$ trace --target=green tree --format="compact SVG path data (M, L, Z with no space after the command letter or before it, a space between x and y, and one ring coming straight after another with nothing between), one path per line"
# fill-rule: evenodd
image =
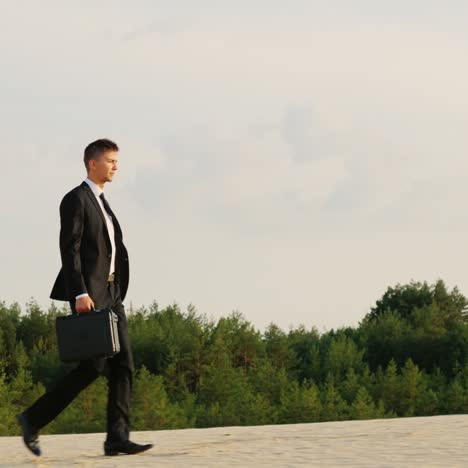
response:
M423 377L421 372L411 359L408 359L401 371L399 401L400 414L403 416L414 416L415 412L418 407L418 400L420 399L420 395L425 391L423 384Z
M450 382L447 391L446 403L445 408L447 413L452 414L463 414L468 413L468 395L467 388L463 384L462 380L458 375L454 380Z
M11 436L19 434L19 429L16 423L15 414L16 407L12 404L9 386L7 382L4 374L0 371L0 398L2 403L0 406L0 436Z
M360 387L359 379L359 375L355 371L353 367L350 367L347 371L345 380L341 383L340 392L346 402L349 404L353 402Z
M425 282L412 282L404 286L399 284L395 287L389 287L381 299L377 300L375 307L373 307L367 317L369 320L375 320L384 313L388 311L396 312L400 316L407 319L411 317L412 312L416 309L422 308L431 304L433 299L433 294L429 285Z
M384 417L384 406L382 401L380 400L377 407L368 392L364 387L360 387L352 404L350 408L350 413L351 419L365 419L380 418Z
M345 400L341 396L333 381L332 375L329 375L325 384L321 391L322 403L322 410L321 421L332 421L348 419L349 413L349 407Z
M152 374L143 366L138 372L136 377L132 402L132 426L136 430L153 430L189 427L189 419L184 408L176 404L171 403L166 392L162 376L157 376Z
M265 342L266 353L269 359L276 367L290 369L294 363L295 357L294 351L289 347L288 336L275 324L271 323L267 328L263 336L264 344Z
M289 347L294 353L295 359L292 365L292 370L299 382L311 379L317 381L322 379L323 375L323 370L320 353L321 345L321 340L320 335L316 328L307 331L303 325L297 328L289 331L288 338Z
M341 336L336 339L332 339L331 343L325 358L325 369L333 374L334 378L339 382L348 370L351 368L358 372L362 367L362 359L364 351L363 350L359 350L353 340L345 336Z

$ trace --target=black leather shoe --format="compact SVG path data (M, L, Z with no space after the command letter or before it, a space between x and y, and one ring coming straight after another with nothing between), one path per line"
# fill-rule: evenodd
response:
M23 435L23 440L26 446L34 455L39 456L41 455L41 451L39 445L38 432L34 430L30 425L26 417L22 412L17 416L17 420L22 429Z
M129 441L113 443L104 442L104 451L106 456L112 456L117 455L120 453L128 454L129 455L141 453L150 449L153 447L153 444L146 444L142 445Z

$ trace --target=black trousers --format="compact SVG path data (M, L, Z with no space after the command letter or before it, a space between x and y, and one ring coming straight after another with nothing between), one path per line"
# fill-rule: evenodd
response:
M107 304L95 304L96 309L110 307L119 316L118 329L120 344L120 352L111 358L81 361L77 366L57 382L54 387L49 390L24 412L29 424L34 428L39 430L51 421L72 402L74 398L100 375L105 375L108 380L107 427L107 442L121 442L129 439L130 423L129 424L130 403L134 366L128 333L128 325L117 282L109 282L107 287L108 295ZM76 313L74 303L70 303L73 313Z

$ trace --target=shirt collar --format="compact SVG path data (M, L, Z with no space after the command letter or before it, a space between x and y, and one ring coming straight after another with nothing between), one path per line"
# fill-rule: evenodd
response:
M103 190L96 184L88 178L86 178L85 181L89 186L97 198L103 193Z

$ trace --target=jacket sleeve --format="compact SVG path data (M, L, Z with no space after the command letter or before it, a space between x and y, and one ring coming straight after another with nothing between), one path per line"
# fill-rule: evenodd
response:
M61 223L60 234L60 248L62 263L64 277L67 291L72 298L88 292L82 274L80 250L83 233L84 223L84 208L81 200L75 193L71 192L63 198L60 207L60 219Z

